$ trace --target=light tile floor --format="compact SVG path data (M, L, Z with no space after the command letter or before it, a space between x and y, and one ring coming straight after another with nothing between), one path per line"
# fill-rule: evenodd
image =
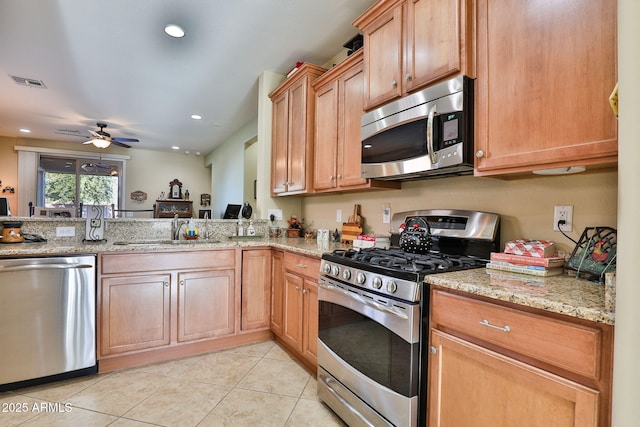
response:
M61 426L65 427L84 426L114 426L119 427L160 426L249 426L256 427L271 426L278 427L319 426L346 426L330 409L317 399L315 378L274 341L266 341L177 360L63 381L35 387L0 393L0 426Z

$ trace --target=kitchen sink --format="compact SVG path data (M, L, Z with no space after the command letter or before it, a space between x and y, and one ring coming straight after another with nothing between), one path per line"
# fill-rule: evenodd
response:
M194 240L182 240L160 239L156 239L154 240L142 240L120 241L116 241L112 244L116 245L129 246L147 246L170 245L181 245L198 244L217 243L221 242L218 240L209 240L205 239L201 240L200 239Z

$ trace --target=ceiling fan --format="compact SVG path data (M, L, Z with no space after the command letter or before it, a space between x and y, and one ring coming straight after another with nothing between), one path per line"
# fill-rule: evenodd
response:
M103 129L107 127L107 124L99 122L95 124L101 129L98 131L89 130L92 136L92 138L82 144L92 144L99 148L107 148L112 144L123 147L128 148L132 147L124 142L139 142L139 139L129 138L124 138L110 137L112 136Z

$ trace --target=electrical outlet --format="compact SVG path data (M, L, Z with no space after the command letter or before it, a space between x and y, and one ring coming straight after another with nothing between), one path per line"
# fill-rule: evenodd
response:
M382 209L382 220L383 224L390 224L391 210L390 208L386 207Z
M554 206L554 215L553 230L558 231L571 232L573 227L573 221L572 223L573 213L573 206ZM562 220L565 222L559 228L557 223Z
M281 209L268 209L268 219L269 217L270 219L272 214L274 216L274 220L283 220L283 213Z
M342 221L342 211L341 209L337 209L336 212L336 222L341 223Z
M75 227L56 227L56 237L74 237L75 235Z

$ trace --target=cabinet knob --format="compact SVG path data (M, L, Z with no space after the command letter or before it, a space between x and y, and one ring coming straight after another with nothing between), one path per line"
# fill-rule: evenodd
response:
M185 284L184 280L181 280L180 282L180 286L184 286Z
M309 293L308 292L308 290L307 289L303 289L302 293L305 294Z
M478 150L476 153L476 157L478 158L482 158L484 156L484 152L482 150Z
M299 288L301 287L297 286L295 287L296 291L299 291L301 289Z
M392 80L391 85L391 86L395 88L396 86L397 88L397 84L396 80Z
M169 283L167 281L163 281L164 288L165 287L169 288L167 287L169 287Z
M341 179L342 177L341 173L340 175L339 173L337 176L338 179Z
M430 346L430 353L432 354L436 354L437 352L437 350L435 346Z
M410 81L412 77L410 73L406 73L408 74L405 74L405 79L406 81Z
M330 181L334 180L334 176L332 175L330 175L329 179Z

